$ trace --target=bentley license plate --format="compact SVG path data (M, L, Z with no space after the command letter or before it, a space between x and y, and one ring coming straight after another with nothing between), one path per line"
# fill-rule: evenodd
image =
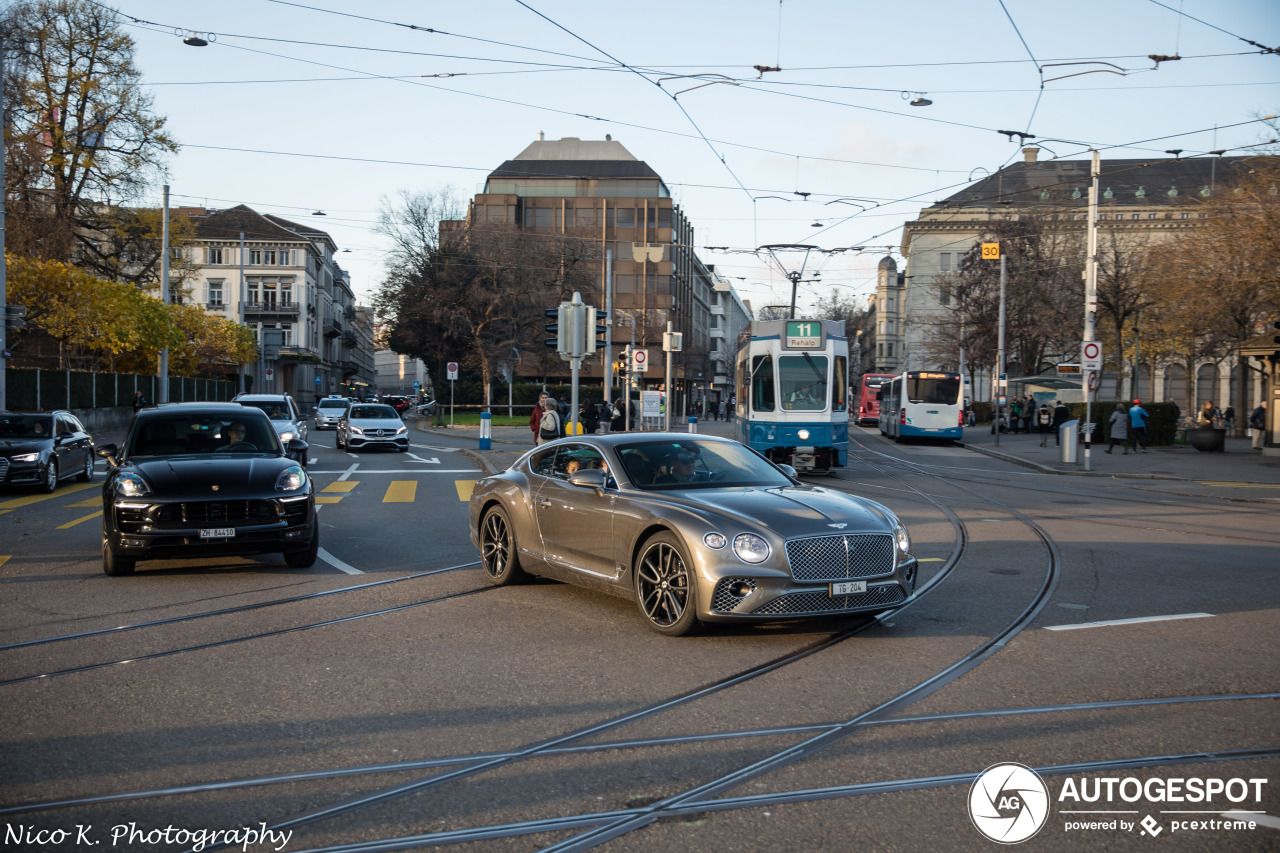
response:
M204 539L219 538L235 538L235 528L202 528L200 531L200 538Z
M838 582L830 584L830 596L839 596L866 593L866 581L852 581L850 582Z

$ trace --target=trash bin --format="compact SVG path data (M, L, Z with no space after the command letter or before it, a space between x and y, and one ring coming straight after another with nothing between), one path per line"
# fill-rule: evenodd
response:
M1077 462L1079 435L1078 429L1080 423L1077 418L1063 423L1058 427L1058 437L1061 462L1073 464Z

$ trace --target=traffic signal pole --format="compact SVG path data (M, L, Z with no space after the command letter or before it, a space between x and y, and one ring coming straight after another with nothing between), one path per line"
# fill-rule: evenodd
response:
M1085 276L1085 310L1083 340L1086 344L1095 340L1096 303L1097 299L1097 238L1098 194L1100 174L1100 152L1094 149L1091 160L1091 183L1089 193L1088 220L1087 227L1088 243ZM1086 472L1091 470L1091 443L1093 427L1092 416L1092 371L1082 370L1082 383L1086 398L1086 407L1083 461L1083 468ZM1117 380L1121 373L1117 369Z

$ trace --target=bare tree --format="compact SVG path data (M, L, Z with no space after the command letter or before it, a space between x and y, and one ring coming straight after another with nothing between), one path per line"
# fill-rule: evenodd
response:
M178 148L165 129L166 119L153 113L153 99L141 86L141 73L133 61L134 41L122 31L117 12L91 0L20 0L9 7L4 20L13 61L6 83L12 143L6 148L9 185L6 223L11 250L35 258L77 262L99 274L129 280L154 274L160 243L121 216L122 204L135 203L161 173L165 158ZM112 246L130 256L126 264Z

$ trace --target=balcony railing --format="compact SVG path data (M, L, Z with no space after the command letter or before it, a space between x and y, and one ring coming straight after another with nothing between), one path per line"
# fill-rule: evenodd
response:
M346 348L353 348L357 346L357 340L356 336L353 332L347 331L342 334L341 341L342 346Z
M326 315L323 325L323 333L326 338L332 338L341 335L343 331L341 321L333 315Z
M291 301L287 302L245 302L244 310L246 315L262 315L299 317L300 311L300 303Z

